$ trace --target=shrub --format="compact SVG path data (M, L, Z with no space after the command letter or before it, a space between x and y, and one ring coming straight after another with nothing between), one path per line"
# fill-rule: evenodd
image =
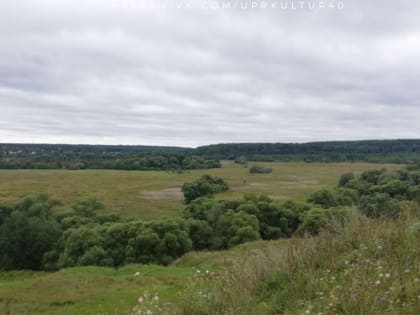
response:
M249 169L249 173L254 174L268 174L272 173L272 168L266 167L259 165L254 165Z
M366 195L361 198L359 207L363 214L364 214L368 217L372 217L376 218L380 217L389 218L396 217L399 213L401 209L401 206L398 200L392 199L389 194L376 192L370 195Z
M348 182L355 179L355 177L353 173L344 173L346 174L342 174L339 181L339 186L341 187L345 186Z
M321 229L326 228L328 224L332 223L334 221L343 221L341 220L347 216L347 210L342 208L330 208L328 209L314 208L301 214L301 220L302 222L299 226L297 230L298 234L303 235L305 234L314 235L318 234Z
M336 196L331 190L323 189L321 190L314 192L316 193L311 194L309 198L308 197L308 202L318 205L325 209L337 206L338 204Z
M52 214L52 209L60 203L54 199L49 199L47 195L38 195L33 197L25 198L12 209L8 208L3 208L1 212L0 239L0 269L41 269L43 255L52 249L54 245L61 233L61 229L56 219Z
M184 194L184 199L186 204L187 204L196 199L200 197L207 196L211 196L217 193L225 191L229 188L227 183L221 178L215 176L207 175L203 175L202 177L195 181L191 183L186 183L182 186L182 190Z
M245 156L240 156L235 158L235 163L240 164L247 164L247 160Z
M113 265L112 260L111 258L107 256L107 254L103 248L99 246L93 246L88 250L80 257L78 261L79 265L84 266L102 266Z

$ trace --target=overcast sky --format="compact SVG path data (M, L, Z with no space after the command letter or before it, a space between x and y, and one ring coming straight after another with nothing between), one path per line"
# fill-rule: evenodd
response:
M0 142L86 143L99 144L146 144L192 146L224 142L302 142L322 140L420 138L420 4L419 0L269 1L248 1L236 0L164 0L154 3L142 0L59 0L0 0Z

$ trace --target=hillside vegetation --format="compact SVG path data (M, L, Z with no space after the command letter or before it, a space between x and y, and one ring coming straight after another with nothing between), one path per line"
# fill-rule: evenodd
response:
M398 170L366 170L360 174L344 173L335 185L312 192L304 201L278 201L266 196L248 195L236 200L215 199L213 195L230 188L223 179L207 175L183 186L194 192L194 197L187 200L181 218L144 221L137 219L123 219L117 215L98 214L103 206L96 198L83 198L65 211L56 211L59 202L44 195L29 197L13 205L0 206L0 270L27 270L0 272L0 304L6 314L36 313L64 314L74 312L82 314L332 314L417 314L420 309L420 247L420 167L412 165ZM55 273L27 271L28 269L59 270ZM164 267L149 264L169 265Z

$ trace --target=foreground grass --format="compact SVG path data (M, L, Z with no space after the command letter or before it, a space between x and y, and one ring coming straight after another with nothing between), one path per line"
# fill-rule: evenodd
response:
M274 314L420 314L420 226L418 215L410 215L395 221L370 220L354 212L344 226L340 222L336 222L318 236L310 238L296 238L273 241L260 241L243 244L229 250L214 252L190 252L167 267L148 265L131 265L118 269L95 267L82 267L65 269L55 273L22 271L0 273L0 314L135 314L146 314L147 310L153 310L153 314L213 315L220 314L261 315Z
M89 196L95 196L105 203L108 212L115 212L125 216L132 216L147 219L167 218L179 216L183 208L182 194L180 190L183 183L192 181L204 174L211 174L224 178L232 188L227 192L217 197L229 199L241 198L244 193L268 194L274 199L287 200L302 200L318 189L335 186L341 174L348 172L360 173L368 169L375 169L383 167L390 169L399 169L402 165L394 165L358 163L276 163L257 163L273 168L273 174L261 175L250 175L248 168L230 161L224 161L222 169L200 170L190 171L179 174L160 171L133 171L87 170L78 171L62 170L0 170L0 201L13 203L30 194L45 193L62 201L65 206L69 206L82 197Z
M285 255L281 255L279 260L274 262L266 259L264 255L250 255L249 261L243 265L237 263L235 268L227 269L223 274L215 276L210 286L206 278L199 279L191 285L189 292L182 305L182 314L245 314L249 315L284 314L402 314L412 315L420 313L420 223L418 215L409 215L394 221L369 220L355 211L343 227L340 222L336 222L318 236L306 239L296 238L289 240Z
M287 239L277 241L261 241L245 244L226 251L210 252L191 252L181 258L172 265L167 267L151 265L131 265L118 269L99 267L81 267L64 269L55 273L26 271L6 272L0 273L0 314L132 314L132 309L138 304L137 299L146 293L150 296L159 295L159 305L164 306L167 311L158 314L173 314L182 312L181 304L187 297L186 293L191 288L191 284L204 279L211 280L210 274L221 274L228 270L247 268L251 272L255 262L248 256L265 257L265 262L272 261L276 267L286 257Z
M183 287L186 279L193 273L192 268L180 267L173 267L130 265L118 270L98 267L86 267L65 269L55 273L33 272L14 272L0 273L0 314L116 314L129 314L138 297L145 292L153 294L157 291L164 301L174 301L178 293Z

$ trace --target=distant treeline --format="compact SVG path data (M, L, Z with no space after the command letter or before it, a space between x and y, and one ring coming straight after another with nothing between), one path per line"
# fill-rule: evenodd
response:
M190 250L216 250L225 249L248 241L277 239L295 235L313 235L337 222L345 224L347 216L356 208L367 217L392 220L408 209L417 209L420 201L420 167L410 166L398 171L368 170L357 177L351 173L343 174L337 186L332 189L322 189L310 195L306 202L277 201L265 196L248 195L238 200L221 200L212 198L213 194L229 189L223 179L206 175L194 182L185 184L183 188L186 204L181 218L168 220L146 221L135 219L123 219L116 215L99 215L104 205L94 198L83 198L68 209L62 208L59 201L51 199L44 195L26 198L14 205L0 205L0 270L21 269L38 269L53 270L66 267L86 265L112 266L116 267L130 263L149 263L168 264Z
M134 146L105 146L65 145L21 144L0 144L0 169L105 169L128 170L183 170L217 168L221 167L220 161L213 159L208 159L198 156L187 154L185 149L172 147Z
M199 147L195 150L195 154L212 158L219 159L258 161L294 161L317 162L361 162L384 163L411 163L420 161L420 140L370 140L368 141L337 141L323 142L301 143L237 143L219 144Z
M211 145L194 148L147 146L88 145L21 144L0 144L0 169L55 169L59 168L72 169L110 169L133 170L173 170L200 169L220 167L219 159L234 160L243 162L250 161L294 161L317 162L360 162L383 163L402 163L407 164L420 162L420 140L373 140L369 141L347 141L300 143L236 143Z

